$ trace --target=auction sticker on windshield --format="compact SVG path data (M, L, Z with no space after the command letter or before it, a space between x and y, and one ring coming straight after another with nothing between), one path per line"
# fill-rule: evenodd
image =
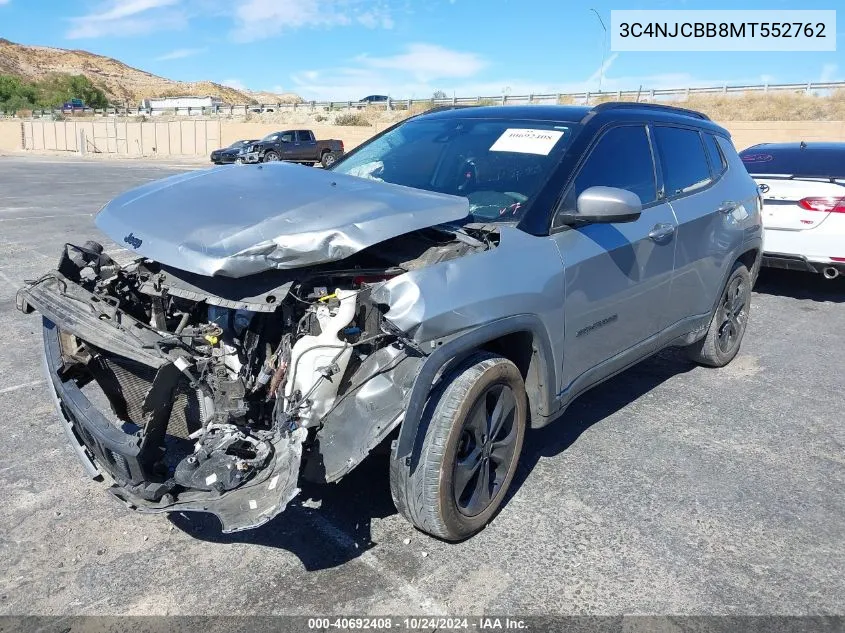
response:
M547 155L564 134L565 130L553 130L509 128L502 134L490 148L490 151L497 151Z

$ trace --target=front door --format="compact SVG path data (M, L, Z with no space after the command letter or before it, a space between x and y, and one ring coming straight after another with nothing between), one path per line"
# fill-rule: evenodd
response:
M594 224L578 227L552 227L565 266L565 294L564 353L561 390L572 395L655 350L659 332L666 326L665 313L674 267L676 220L670 205L658 197L655 164L646 125L615 126L604 133L593 146L563 198L562 211L573 211L579 193L592 186L610 186L628 190L638 195L644 207L640 219L627 223Z

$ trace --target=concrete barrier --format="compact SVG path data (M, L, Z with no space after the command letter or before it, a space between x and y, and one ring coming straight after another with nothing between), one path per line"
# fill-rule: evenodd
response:
M5 150L21 150L23 146L22 143L22 125L20 121L14 120L0 120L0 151Z
M187 120L144 122L134 122L111 119L107 120L44 121L38 120L15 122L18 132L15 146L5 145L14 142L10 134L0 133L0 149L22 149L36 151L65 151L90 155L102 154L135 157L155 156L172 157L206 155L219 146L221 141L221 121ZM4 124L0 130L7 129ZM21 127L23 131L21 146Z
M237 140L259 138L279 129L311 128L319 139L335 138L343 141L347 152L384 128L372 126L339 126L319 124L302 125L206 120L190 120L131 122L109 119L92 121L0 121L0 150L63 151L81 153L80 139L84 138L86 155L104 154L135 157L151 156L170 158L206 156L214 149L226 146ZM845 142L845 121L724 121L719 123L731 132L735 144L739 150L761 142L830 141Z

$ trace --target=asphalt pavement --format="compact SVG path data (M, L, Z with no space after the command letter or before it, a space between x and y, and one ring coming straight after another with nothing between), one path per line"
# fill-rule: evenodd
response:
M389 495L386 456L372 456L339 484L307 487L287 511L259 530L223 536L214 517L133 514L104 493L104 484L86 479L59 426L41 371L40 318L15 310L14 294L22 283L55 268L63 243L99 239L118 259L131 254L98 233L92 216L106 201L128 188L178 172L183 167L131 161L97 161L0 157L0 562L0 614L481 614L842 614L845 609L845 361L845 281L785 271L764 271L754 294L750 323L740 355L724 370L697 368L676 351L666 351L582 396L555 425L529 433L511 498L492 523L478 536L459 544L445 544L416 531L395 512Z

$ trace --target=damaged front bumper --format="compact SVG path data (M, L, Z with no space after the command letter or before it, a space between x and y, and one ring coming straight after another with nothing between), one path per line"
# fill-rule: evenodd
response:
M306 429L269 430L254 434L229 424L211 424L203 412L203 387L186 370L185 357L161 351L167 337L72 281L61 272L53 272L19 290L16 306L25 314L37 309L43 316L44 369L62 427L88 475L113 481L109 492L132 509L142 512L202 511L217 515L225 533L257 527L279 514L296 493ZM79 355L83 355L94 377L79 375ZM58 267L72 275L71 259L66 253ZM109 409L116 414L117 421L105 417ZM109 402L105 407L96 394L104 395ZM97 385L102 390L86 391L88 385ZM129 422L145 420L143 427Z
M317 286L307 300L289 297L292 282L279 272L242 281L200 279L141 260L122 268L104 254L98 244L67 246L56 269L18 290L16 307L24 313L39 312L43 318L44 367L64 431L90 477L111 480L110 493L133 510L147 513L193 511L213 513L220 519L224 533L255 528L278 515L298 492L299 477L322 483L337 481L352 469L402 421L402 410L423 358L403 335L386 330L377 304L372 303L365 269L329 270L327 283L353 277L355 287L321 295Z
M266 466L251 479L240 487L220 493L215 490L182 492L177 498L166 492L157 502L146 498L143 491L156 476L149 471L155 457L145 452L146 446L138 434L125 432L115 426L92 404L73 379L61 377L62 353L59 328L49 319L43 318L44 367L64 431L88 474L94 478L106 474L114 482L108 491L131 509L148 513L183 511L196 511L212 513L220 519L224 534L258 527L282 512L299 491L297 485L306 429L299 429L271 441L272 454ZM206 476L207 483L212 483L213 473Z

